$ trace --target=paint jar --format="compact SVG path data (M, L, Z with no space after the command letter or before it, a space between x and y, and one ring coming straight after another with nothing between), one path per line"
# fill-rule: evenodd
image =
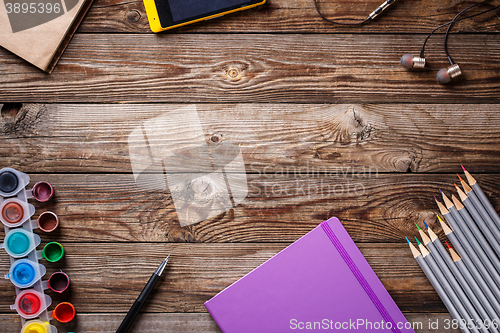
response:
M26 322L23 326L21 330L21 333L56 333L58 332L56 327L48 323L40 320L31 320Z
M69 286L70 282L70 280L67 274L62 271L60 271L52 274L49 278L47 282L47 286L53 291L57 293L61 293L65 291Z
M27 185L28 185L30 181L30 177L26 174L16 170L12 168L2 168L0 171L0 196L4 197L8 197L16 195L22 189Z
M12 264L8 274L4 276L6 279L10 279L15 286L19 288L29 288L46 274L46 270L45 266L32 261L28 259L18 259Z
M37 222L39 229L45 232L51 232L55 230L58 226L59 225L59 221L58 217L55 213L48 211L46 211L39 215Z
M56 242L51 242L46 244L42 251L42 257L48 261L51 262L56 262L60 260L63 257L64 253L64 249L62 245L60 243Z
M28 255L32 251L40 244L41 240L37 234L32 233L20 228L16 228L18 229L13 229L8 232L5 238L4 243L0 245L0 248L5 248L6 252L11 256L15 258L20 258Z
M67 323L74 319L76 312L74 307L71 303L67 302L63 302L57 305L52 313L52 317L62 323Z
M35 211L35 207L32 205L15 198L11 198L4 201L0 204L0 219L4 225L10 228L13 228L21 225L29 219L31 218Z
M35 199L40 202L45 202L49 201L52 197L54 192L53 191L53 187L47 182L42 181L38 182L34 185L32 190L32 194Z
M50 296L44 294L33 289L27 289L19 293L16 298L15 304L10 306L11 310L16 310L20 316L26 319L32 319L40 316L40 314L48 308L52 302Z

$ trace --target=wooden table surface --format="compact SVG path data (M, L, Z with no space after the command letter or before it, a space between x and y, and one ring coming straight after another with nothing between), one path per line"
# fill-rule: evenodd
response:
M475 175L496 208L500 210L500 77L500 18L493 12L456 25L448 43L451 54L464 71L461 79L447 86L436 83L435 72L448 64L444 55L442 32L429 40L426 54L429 70L409 73L398 62L404 53L418 54L427 33L473 2L456 0L399 1L385 14L364 27L341 27L328 24L317 17L312 0L270 0L259 10L251 10L155 35L150 32L142 1L96 0L51 76L0 49L0 167L12 167L31 175L32 183L43 179L55 186L55 198L47 204L37 203L35 216L48 209L58 214L62 225L53 234L41 234L42 242L59 241L66 249L65 261L47 265L48 273L62 269L71 276L71 291L54 297L53 305L65 300L72 302L79 313L72 324L57 324L60 332L114 332L156 266L170 251L174 251L166 273L141 313L132 332L220 332L202 303L331 216L338 216L402 311L411 322L424 322L419 332L441 332L427 328L429 321L451 318L408 250L404 237L418 235L413 223L424 220L445 237L436 220L437 209L432 197L439 189L452 190L462 163ZM144 121L191 104L196 105L207 143L233 142L241 146L249 187L248 197L234 209L194 225L181 228L169 190L145 191L134 182L127 139L132 130ZM9 308L16 295L9 279L0 281L0 332L19 332L20 317ZM363 18L383 1L320 1L325 13ZM8 257L4 251L0 256L0 275L8 273Z

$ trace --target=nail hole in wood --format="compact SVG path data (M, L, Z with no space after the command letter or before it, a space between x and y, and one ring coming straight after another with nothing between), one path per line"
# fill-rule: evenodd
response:
M22 107L22 103L4 103L1 109L1 116L4 117L15 117Z
M134 23L140 20L141 16L141 13L137 10L131 10L127 15L127 20L128 18L129 22Z

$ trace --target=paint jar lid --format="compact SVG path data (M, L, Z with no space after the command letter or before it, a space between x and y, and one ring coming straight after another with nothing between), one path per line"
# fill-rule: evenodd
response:
M3 224L9 228L13 228L21 225L25 222L31 218L35 211L34 206L15 198L11 198L4 201L0 204L0 219Z
M50 211L47 211L40 214L37 220L38 226L42 231L47 232L51 232L55 230L58 226L59 224L59 220L58 216L54 213Z
M53 318L57 320L62 323L67 323L71 321L75 316L76 312L74 307L71 303L67 302L63 302L57 305L52 313Z
M49 332L48 329L48 323L36 320L32 320L34 321L26 322L25 324L21 330L21 333L45 333Z
M38 182L34 185L32 190L32 194L35 199L40 202L45 202L51 199L53 195L53 187L47 182L42 181Z
M40 244L40 237L37 235L20 228L10 230L5 238L4 244L1 245L3 246L9 255L15 258L20 258L26 256Z
M58 271L60 272L54 272L49 278L47 282L47 286L53 291L57 293L61 293L65 291L69 286L70 282L70 280L67 274L62 271Z
M60 243L56 242L50 242L45 245L45 246L42 251L42 257L46 259L47 261L52 262L56 262L60 260L63 257L64 253L64 249L62 245Z
M56 328L48 323L40 320L31 320L26 322L23 326L21 330L21 333L57 333L57 328Z
M12 283L19 288L26 288L30 287L42 277L46 272L45 266L39 264L28 259L19 259L14 262L10 269L9 273L5 277L11 280Z
M16 174L10 171L5 171L0 173L0 190L4 192L5 193L11 193L15 191L18 188L19 182L18 178Z
M38 295L33 293L25 293L19 300L19 310L23 312L24 314L28 315L32 315L40 311L42 301Z
M27 185L28 185L30 181L30 177L26 174L12 168L2 168L0 171L0 196L7 197L14 196L20 191Z
M11 305L11 309L15 309L19 315L26 319L30 319L38 317L41 313L47 309L50 305L52 301L50 296L44 294L33 289L28 289L19 293L16 298L15 304Z

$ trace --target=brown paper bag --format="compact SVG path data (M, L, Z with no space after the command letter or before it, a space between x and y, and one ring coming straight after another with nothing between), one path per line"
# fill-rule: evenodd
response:
M22 58L48 73L52 71L91 4L93 0L0 0L0 45Z

